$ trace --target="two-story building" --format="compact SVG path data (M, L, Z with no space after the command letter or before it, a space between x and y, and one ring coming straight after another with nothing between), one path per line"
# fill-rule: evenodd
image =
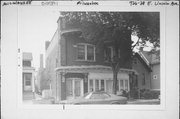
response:
M152 71L151 66L149 60L148 61L144 55L143 55L141 51L140 52L136 52L133 57L133 65L132 65L134 70L136 70L138 74L136 82L136 87L139 89L151 89L151 73Z
M22 73L22 86L24 99L25 98L29 96L26 94L31 94L33 91L34 93L35 87L35 81L34 83L35 78L34 73L35 73L35 69L36 68L32 67L32 59L33 61L32 53L27 52L23 52L23 59L22 64L23 68ZM32 94L31 96L32 99Z
M160 90L160 58L158 53L151 53L147 51L140 51L136 53L135 54L133 60L133 65L132 65L134 70L136 70L138 74L136 86L137 87L140 89L145 89L156 90ZM158 50L157 52L159 52Z
M81 30L77 28L70 27L65 25L63 17L59 17L58 22L58 27L51 41L46 43L46 71L48 75L49 84L52 89L52 94L56 101L74 98L78 98L88 92L101 90L107 92L112 93L113 89L113 74L112 69L110 65L107 60L107 55L112 58L114 53L114 49L112 46L111 42L107 42L105 41L100 44L102 45L97 45L96 43L88 41L81 36ZM136 73L132 69L130 61L126 63L122 64L117 76L118 82L117 81L118 91L122 89L129 91L130 89L130 83L131 77L130 75ZM127 45L127 47L123 47L123 50L120 45L118 52L118 56L122 58L127 55L127 51L131 46L131 44L122 43L121 45ZM131 39L129 34L128 40L132 40Z

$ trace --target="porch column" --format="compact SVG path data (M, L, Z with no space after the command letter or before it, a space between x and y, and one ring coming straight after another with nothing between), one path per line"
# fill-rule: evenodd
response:
M59 77L57 81L57 99L58 101L63 100L67 99L66 98L66 87L65 74L67 73L63 72L59 72L58 75L59 73Z

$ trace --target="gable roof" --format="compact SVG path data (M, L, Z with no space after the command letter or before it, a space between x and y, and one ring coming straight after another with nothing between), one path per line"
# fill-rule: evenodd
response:
M150 62L145 58L147 57L143 56L143 54L138 52L137 53L136 52L134 56L138 58L143 65L150 71L153 71L151 69Z
M146 60L149 60L147 61L151 64L160 63L159 55L158 51L159 53L159 50L155 52L154 53L145 51L140 51L141 55L143 55L144 56Z

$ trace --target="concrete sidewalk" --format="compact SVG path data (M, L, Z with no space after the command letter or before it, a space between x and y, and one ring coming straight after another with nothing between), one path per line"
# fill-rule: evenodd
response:
M134 104L132 105L136 104L147 105L145 104L150 105L156 105L160 104L160 100L158 99L133 99L135 100L130 100L126 103L129 104Z

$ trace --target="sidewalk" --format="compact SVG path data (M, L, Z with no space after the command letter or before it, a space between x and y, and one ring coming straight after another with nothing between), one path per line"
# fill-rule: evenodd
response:
M140 105L138 104L143 105L159 105L160 104L160 100L158 99L136 99L132 100L128 100L127 104L132 105L130 104L134 105L137 104Z

